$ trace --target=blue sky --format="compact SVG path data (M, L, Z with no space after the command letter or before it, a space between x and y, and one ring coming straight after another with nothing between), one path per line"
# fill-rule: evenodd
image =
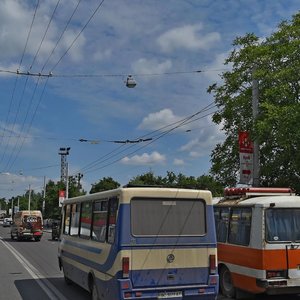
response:
M0 6L0 197L8 198L24 193L29 186L37 192L42 191L44 178L56 181L60 179L59 147L71 147L68 159L70 175L83 174L82 183L86 191L101 178L109 176L124 185L135 176L151 171L156 175L165 176L168 170L188 176L200 176L209 172L211 151L224 137L220 129L211 122L211 115L215 110L212 96L206 92L209 85L220 80L219 74L227 67L223 63L231 49L234 38L252 32L262 38L270 35L282 20L288 20L300 9L298 0L209 0L81 0L40 0L36 10L37 1L27 0L1 0ZM138 84L134 88L127 88L124 82L131 73ZM120 144L113 141L136 141L142 139L139 143ZM28 72L33 75L40 73L45 76L33 76L21 75Z

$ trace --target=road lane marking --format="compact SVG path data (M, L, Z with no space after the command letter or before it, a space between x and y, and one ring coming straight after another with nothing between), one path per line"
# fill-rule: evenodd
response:
M48 280L23 256L14 248L1 237L0 236L0 240L2 243L15 257L28 272L32 278L36 281L45 293L46 293L50 300L67 300L67 298Z

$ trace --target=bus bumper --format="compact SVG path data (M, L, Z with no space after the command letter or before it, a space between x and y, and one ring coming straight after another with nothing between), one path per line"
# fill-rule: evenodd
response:
M185 300L212 300L217 298L218 290L219 289L218 282L218 276L214 276L217 277L213 281L214 285L208 285L186 286L158 287L154 288L132 288L131 283L129 279L124 279L120 280L120 299L124 300L129 299L160 299Z
M299 294L300 292L300 287L299 283L295 285L291 285L288 283L288 279L280 279L272 280L260 279L256 279L256 283L258 287L265 289L265 293L269 295L273 295L292 294Z

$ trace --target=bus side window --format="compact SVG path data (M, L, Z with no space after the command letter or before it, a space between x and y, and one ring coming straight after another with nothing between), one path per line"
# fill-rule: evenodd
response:
M83 202L81 205L80 227L80 237L82 238L89 239L91 235L92 216L92 202Z
M93 215L93 230L92 239L97 241L104 242L106 237L107 216L107 200L100 200L94 202Z
M230 219L228 242L233 244L242 245L246 246L249 245L250 239L251 223L251 219L252 213L251 208L232 208Z
M79 235L78 234L79 226L80 208L80 204L79 203L75 204L77 203L73 204L72 203L71 216L71 224L70 235L75 236Z
M108 228L107 239L108 243L113 243L115 239L116 223L117 214L118 206L118 200L115 196L114 198L109 199L108 218Z
M69 234L70 226L70 220L71 206L66 204L65 209L64 226L63 233L68 235Z
M220 242L226 242L227 238L228 230L229 210L229 208L227 207L217 207L219 208L215 208L215 222L217 237L217 241Z

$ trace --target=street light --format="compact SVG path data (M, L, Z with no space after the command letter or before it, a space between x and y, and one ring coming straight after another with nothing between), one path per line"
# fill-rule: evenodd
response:
M133 77L131 76L133 75L128 75L128 76L125 82L126 83L126 87L130 88L134 88L137 84Z
M72 148L68 147L61 147L59 153L60 156L61 154L61 181L64 182L65 182L66 188L66 199L68 199L68 191L69 187L68 180L68 165L67 161L66 156L69 155L69 150Z

